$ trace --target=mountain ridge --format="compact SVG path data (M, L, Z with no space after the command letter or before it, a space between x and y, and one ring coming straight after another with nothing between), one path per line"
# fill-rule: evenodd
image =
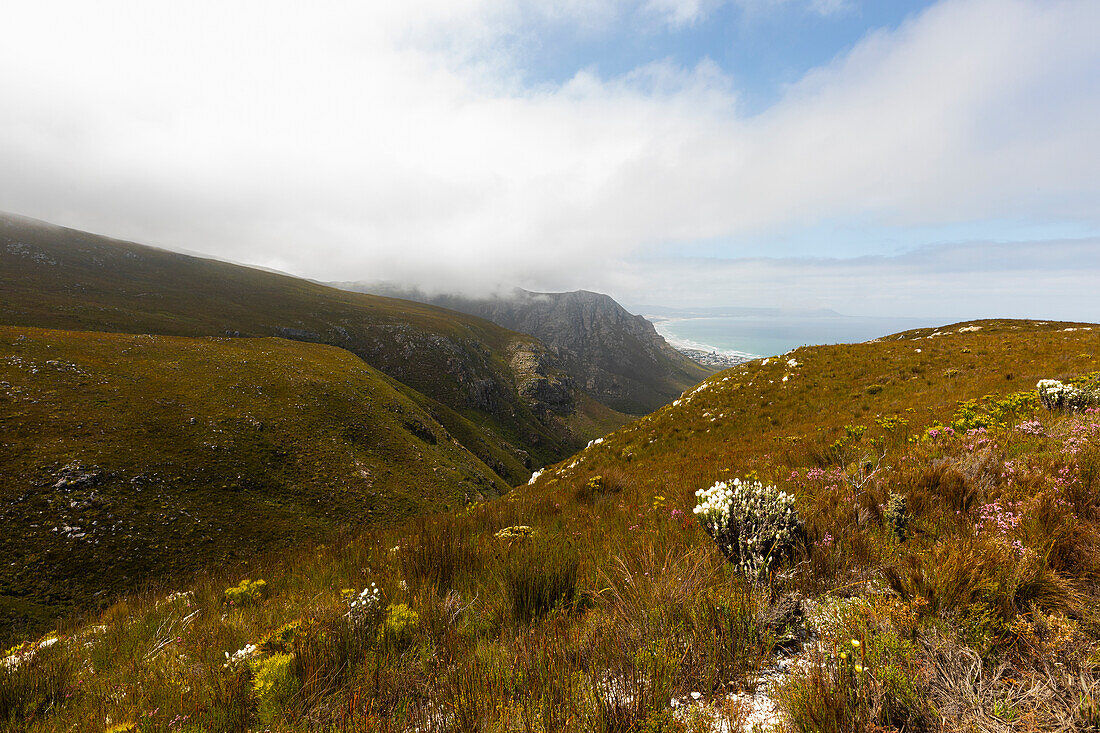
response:
M512 485L524 482L532 469L570 453L604 428L625 421L607 408L579 398L578 388L566 380L548 350L533 337L507 330L485 320L429 305L339 290L285 275L108 238L33 221L0 217L0 324L65 329L186 336L275 336L344 348L402 384L447 424L447 428ZM541 368L519 380L511 366L516 350L530 352ZM555 406L538 402L541 395L555 398ZM580 412L564 409L569 400Z
M621 412L638 415L647 413L674 399L684 390L715 371L691 360L669 345L643 316L631 314L609 295L582 290L559 293L532 292L517 288L506 294L481 298L444 294L428 294L421 290L376 283L335 283L339 287L429 303L483 318L515 331L531 334L555 350L567 372L593 396Z

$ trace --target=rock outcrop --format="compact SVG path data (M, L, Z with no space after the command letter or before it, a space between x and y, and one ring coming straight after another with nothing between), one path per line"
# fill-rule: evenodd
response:
M673 400L685 389L709 375L713 370L699 365L669 345L644 317L631 314L608 295L585 291L558 293L536 293L517 289L509 295L478 299L452 295L429 296L422 292L375 285L340 284L349 289L420 301L480 317L509 329L534 336L552 349L562 368L580 388L601 402L627 414L646 414ZM544 383L538 389L550 386Z

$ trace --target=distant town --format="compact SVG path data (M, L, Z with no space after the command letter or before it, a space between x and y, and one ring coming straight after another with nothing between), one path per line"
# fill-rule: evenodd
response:
M705 366L713 366L723 368L728 368L742 363L751 360L750 357L734 355L715 351L707 351L689 348L677 348L678 351L694 361Z

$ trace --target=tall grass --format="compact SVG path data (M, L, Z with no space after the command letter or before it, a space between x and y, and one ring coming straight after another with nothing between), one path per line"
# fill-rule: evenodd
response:
M799 351L798 369L774 360L731 371L724 382L621 431L500 500L277 557L212 571L185 602L166 603L166 590L128 599L62 635L50 652L73 663L43 680L0 674L0 710L8 730L102 730L107 719L176 733L184 716L195 729L306 731L668 731L699 730L726 705L727 692L753 688L758 674L792 652L806 659L775 694L796 730L923 730L938 711L960 730L996 730L987 721L1014 711L1036 731L1089 718L1100 680L1099 553L1100 419L1090 414L1014 413L1013 420L1039 420L1041 435L1005 424L982 433L928 436L928 428L950 423L961 401L982 394L999 371L983 372L1000 342L966 335L972 354L945 339L894 342ZM750 587L728 564L691 514L696 489L749 473L794 494L807 530L805 552L758 587ZM256 668L226 668L225 653L267 641L261 659L289 653L294 693L272 710L256 691ZM801 591L821 657L791 640L778 650L766 612ZM374 581L382 596L369 621L353 624L341 590L359 591ZM223 592L245 577L267 580L268 596L250 607L229 606ZM906 530L900 537L885 512L891 496L905 498ZM1046 357L1012 351L1013 371L1021 381ZM837 660L852 639L860 640L860 674ZM529 537L497 532L520 525L533 527ZM702 701L672 710L670 700L689 701L695 691ZM275 643L286 624L296 624L293 636ZM107 627L89 636L89 622ZM937 380L950 367L959 374Z
M575 550L565 544L539 538L519 543L507 550L503 565L503 580L504 594L508 601L512 620L516 623L523 624L536 620L557 609L569 610L578 599L578 576L579 558Z

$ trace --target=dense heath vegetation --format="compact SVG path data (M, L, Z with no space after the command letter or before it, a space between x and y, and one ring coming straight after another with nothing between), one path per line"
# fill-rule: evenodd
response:
M502 328L487 321L429 305L339 290L291 276L163 250L27 220L0 216L0 325L120 333L196 337L276 337L343 348L398 382L398 388L434 416L461 444L510 484L525 481L534 467L572 453L589 439L622 425L629 417L601 404L574 386L568 390L576 410L558 415L522 391L533 382L560 382L565 378L537 339ZM517 366L533 361L542 365L538 375Z
M183 582L196 570L220 561L248 558L265 549L291 546L306 539L322 540L352 526L385 524L499 495L510 487L458 442L430 413L396 387L394 382L343 349L276 339L206 339L0 327L0 556L16 560L0 564L0 645L15 636L49 627L60 614L100 606L121 592L152 582Z
M25 641L0 662L0 730L648 731L728 731L746 723L759 673L771 670L767 692L785 716L780 731L1083 731L1100 726L1100 412L1087 400L1080 409L1044 408L1035 389L1039 379L1075 380L1084 393L1098 389L1100 328L1080 324L985 321L901 334L868 344L806 348L718 373L664 409L627 425L499 498L274 555L213 567L194 584L164 584ZM736 478L790 494L801 525L790 555L751 582L729 562L695 517L696 491Z

